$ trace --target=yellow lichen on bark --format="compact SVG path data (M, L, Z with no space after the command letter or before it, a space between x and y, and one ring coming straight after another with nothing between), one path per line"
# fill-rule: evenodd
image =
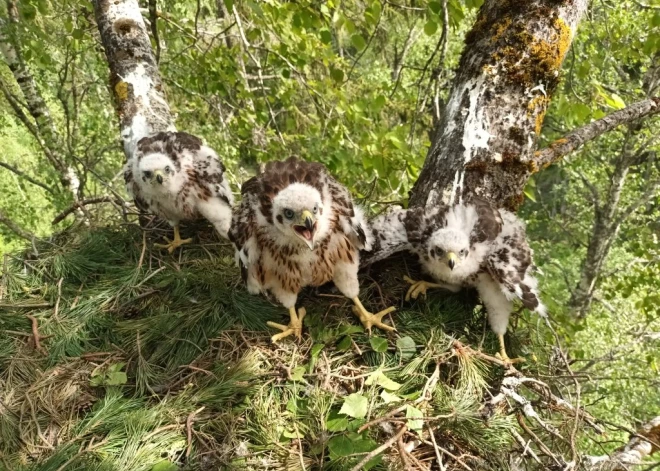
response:
M128 84L123 81L119 81L115 86L115 91L117 98L120 102L125 101L128 97Z

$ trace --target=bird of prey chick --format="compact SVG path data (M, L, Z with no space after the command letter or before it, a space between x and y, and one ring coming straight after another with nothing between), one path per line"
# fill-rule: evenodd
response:
M290 158L286 161L268 162L263 172L242 184L242 201L235 211L229 236L236 248L236 258L249 292L255 294L269 291L290 313L290 322L287 326L270 322L269 326L283 331L271 337L274 342L293 334L300 339L305 308L295 311L298 293L306 286L320 286L332 280L342 294L354 302L353 311L370 333L372 326L391 331L395 329L382 322L382 317L396 309L392 307L376 314L368 312L360 301L358 274L360 249L371 250L372 235L361 209L353 205L349 191L330 176L323 165Z
M182 132L162 132L141 139L134 154L127 162L124 169L124 176L128 192L134 199L138 208L151 212L170 223L174 229L174 239L165 244L155 244L159 247L165 248L171 253L178 247L191 241L192 239L181 240L178 224L182 221L205 218L211 222L221 236L226 238L230 227L233 198L228 182L224 175L225 168L213 149L204 145L198 137Z
M504 338L515 299L521 300L524 307L545 317L545 307L541 302L537 290L537 280L533 277L532 251L526 239L524 223L511 212L496 208L484 200L474 198L473 202L451 206L442 206L426 210L419 208L408 210L403 218L393 213L385 216L376 229L392 232L393 239L400 239L404 231L411 250L418 255L423 268L436 282L406 280L411 284L405 299L415 299L429 288L444 288L455 292L464 287L475 287L486 309L490 326L497 335L500 343L500 357L507 362L517 361L509 359L505 349Z

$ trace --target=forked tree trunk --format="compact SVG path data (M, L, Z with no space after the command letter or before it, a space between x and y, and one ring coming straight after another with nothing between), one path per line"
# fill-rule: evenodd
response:
M135 149L137 143L141 138L154 133L169 130L175 130L172 117L162 87L160 76L147 31L137 0L94 0L93 4L98 27L110 69L110 84L114 97L120 120L120 130L125 153L128 158Z
M586 9L587 0L532 0L528 1L506 0L487 0L479 11L475 25L466 37L465 46L445 111L428 153L422 172L412 191L410 206L436 205L441 202L452 203L474 194L484 197L503 207L514 209L523 201L522 191L530 175L538 170L535 160L537 141L551 96L559 81L560 68L574 36L579 21Z

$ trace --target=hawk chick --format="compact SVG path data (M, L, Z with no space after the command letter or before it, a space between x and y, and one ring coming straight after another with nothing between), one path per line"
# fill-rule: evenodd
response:
M235 211L229 236L236 248L236 258L249 292L255 294L269 291L290 313L290 323L286 326L269 322L269 326L281 329L282 333L272 336L273 342L292 334L300 338L305 310L295 308L299 292L306 286L319 286L332 280L341 293L353 301L353 311L370 332L372 325L387 330L395 330L382 322L383 316L395 309L390 308L375 314L368 312L360 302L358 274L360 249L371 250L371 232L360 208L353 205L349 191L329 175L323 165L290 158L286 161L268 162L263 172L242 184L242 201Z
M423 268L437 283L407 279L412 285L407 292L406 300L415 299L429 288L443 288L455 292L464 287L475 287L487 311L490 326L500 340L500 356L507 361L514 361L509 359L504 346L504 337L513 308L513 299L520 299L524 307L545 317L545 306L541 303L537 289L537 282L533 275L532 252L526 239L524 223L511 212L496 208L486 201L475 198L472 202L453 206L442 206L431 209L396 210L387 214L374 223L376 234L388 240L407 238L410 250L418 255Z
M211 148L203 145L202 140L192 135L182 132L163 132L143 138L138 142L136 152L127 162L124 169L124 176L128 193L133 197L139 209L149 211L169 222L174 227L174 239L166 244L155 244L172 252L181 245L191 242L192 239L181 240L179 232L179 222L186 220L194 220L204 217L212 223L221 236L227 238L231 220L231 208L233 204L233 197L227 180L224 176L225 167Z

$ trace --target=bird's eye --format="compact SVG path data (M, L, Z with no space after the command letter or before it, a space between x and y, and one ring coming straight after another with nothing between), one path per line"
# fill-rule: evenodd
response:
M435 249L435 253L438 257L443 256L445 252L442 248L436 247Z
M468 251L465 249L464 249L460 251L459 254L461 257L465 257L467 255Z
M284 212L284 216L288 219L293 219L294 215L294 214L293 210L289 209L285 209Z
M145 178L150 179L151 179L151 178L153 174L151 171L144 171L143 174Z
M164 169L167 174L169 174L171 170L169 166L166 166L165 169Z
M318 210L318 205L315 205L313 209L313 213L316 214L317 214Z

